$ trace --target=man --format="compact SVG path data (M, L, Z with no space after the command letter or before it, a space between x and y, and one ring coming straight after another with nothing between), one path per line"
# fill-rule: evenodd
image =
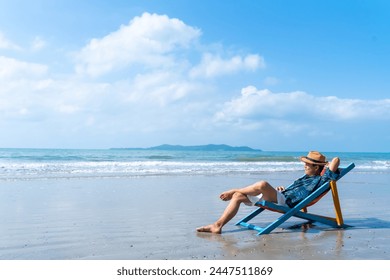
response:
M326 160L325 156L316 151L310 151L307 156L302 156L301 161L305 163L305 175L301 178L295 181L291 186L286 189L282 186L274 188L266 181L261 181L241 189L234 189L221 193L220 198L225 201L230 201L220 218L214 223L203 227L197 228L197 232L207 232L220 234L222 231L222 227L236 215L241 204L242 203L250 206L261 200L265 200L286 206L293 207L314 191L320 186L327 181L337 179L338 175L337 172L340 161L336 156L329 164ZM321 177L321 172L326 165L328 167Z

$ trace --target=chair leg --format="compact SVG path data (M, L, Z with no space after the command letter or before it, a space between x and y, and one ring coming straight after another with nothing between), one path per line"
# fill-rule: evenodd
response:
M340 203L337 189L337 185L335 181L331 181L330 184L334 205L334 207L336 215L336 219L338 226L342 226L344 222L343 220Z
M257 235L268 234L275 229L280 225L286 221L296 213L299 211L301 211L296 208L290 208L292 209L285 213L273 222L266 227L261 230Z

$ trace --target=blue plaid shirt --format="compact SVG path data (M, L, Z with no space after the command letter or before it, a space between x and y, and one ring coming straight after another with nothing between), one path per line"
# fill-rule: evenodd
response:
M286 199L286 203L289 207L293 207L313 192L319 187L325 183L331 180L336 180L338 177L340 175L328 169L327 168L323 176L318 175L312 176L305 175L297 180L284 191L282 193Z

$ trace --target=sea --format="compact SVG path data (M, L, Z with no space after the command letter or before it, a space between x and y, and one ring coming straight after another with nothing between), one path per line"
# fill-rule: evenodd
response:
M187 151L135 149L0 149L0 180L22 180L76 178L97 178L155 176L195 176L199 175L208 176L218 175L255 174L282 172L295 172L304 170L299 159L305 152L257 151ZM390 153L346 153L330 152L325 154L329 160L335 156L341 157L341 166L354 162L356 166L353 172L370 173L390 173Z

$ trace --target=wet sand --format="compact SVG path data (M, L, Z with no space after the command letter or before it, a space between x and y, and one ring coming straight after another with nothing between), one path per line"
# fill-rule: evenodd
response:
M265 173L261 175L225 176L167 176L128 178L84 178L13 181L2 181L0 188L0 260L215 260L233 259L305 260L390 260L390 208L388 202L390 198L389 174L366 174L352 172L339 181L339 194L345 222L353 227L345 229L335 229L317 223L309 227L291 227L303 221L292 218L271 234L258 237L255 231L241 229L233 223L255 208L243 206L235 219L226 226L222 235L195 232L196 228L213 222L225 208L226 203L218 199L219 194L226 189L244 186L261 179L267 180L273 185L287 185L302 174L288 173ZM329 195L311 208L313 212L326 215L334 215ZM278 215L270 212L257 217L254 222L261 226L275 219Z

